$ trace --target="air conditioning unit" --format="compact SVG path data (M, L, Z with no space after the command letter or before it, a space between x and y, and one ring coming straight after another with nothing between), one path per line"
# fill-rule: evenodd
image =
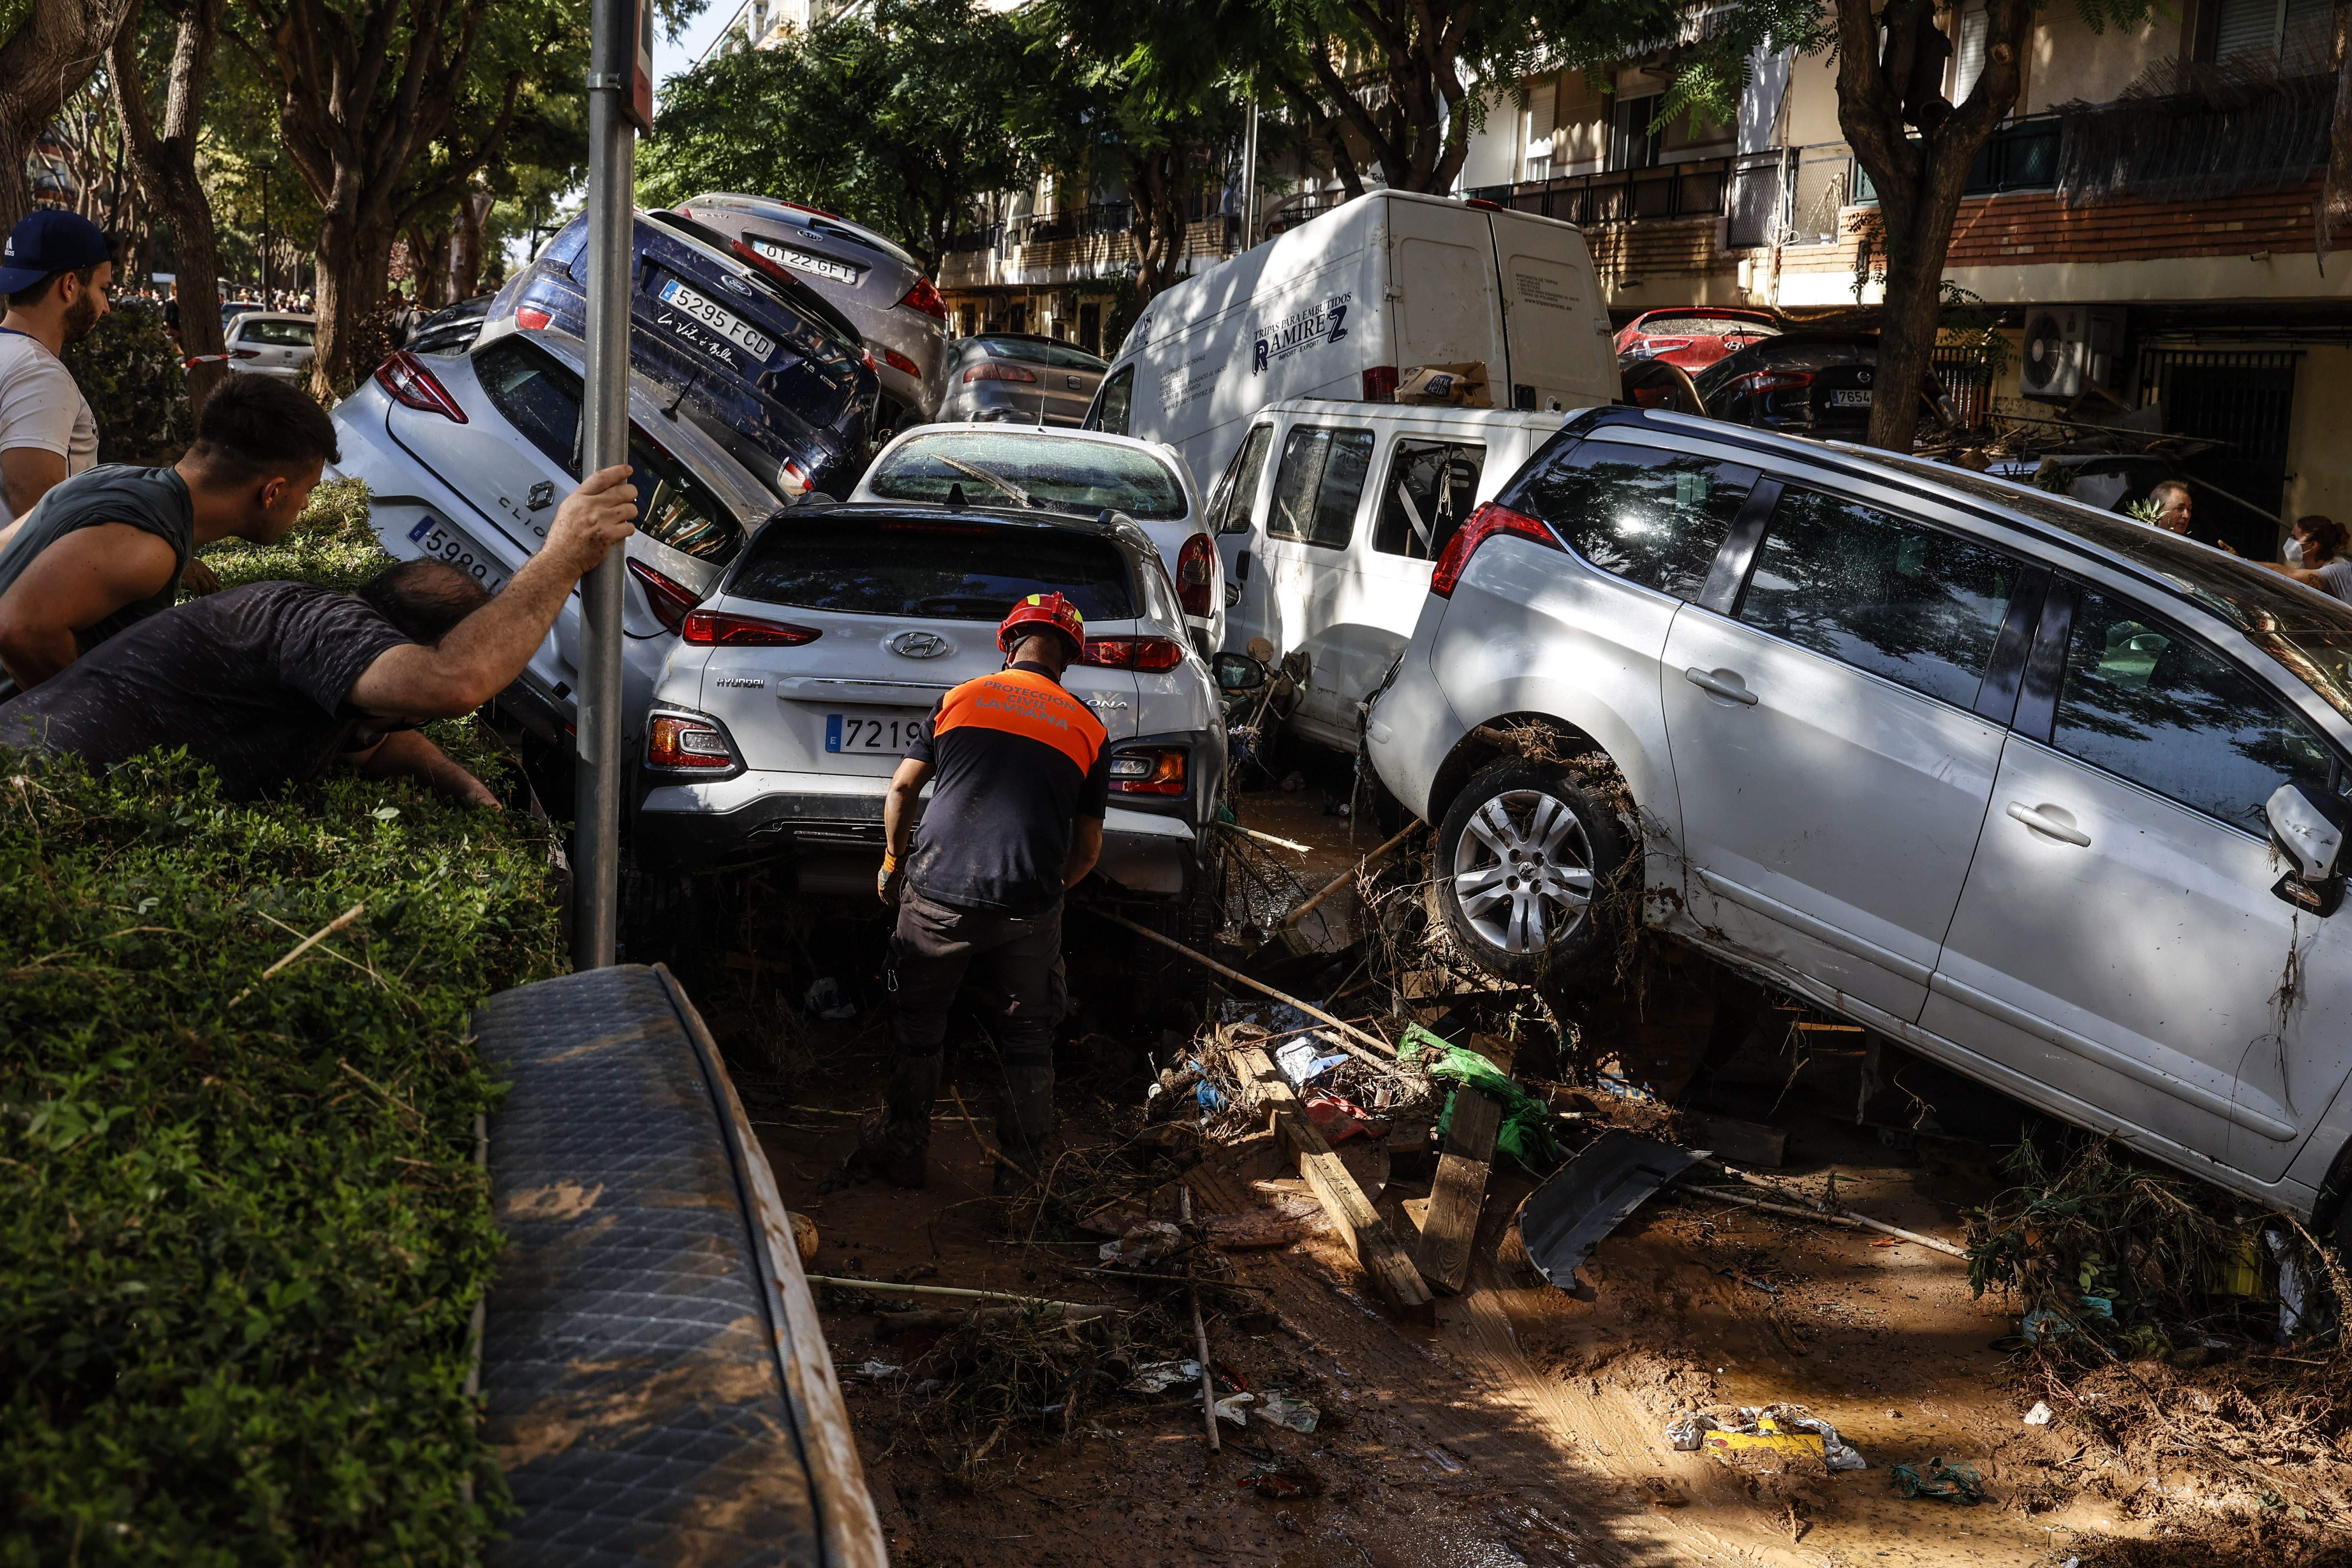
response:
M2020 391L2028 398L2058 403L2072 402L2088 384L2114 391L2120 384L2125 311L2116 307L2058 306L2035 308L2028 312L2020 373Z

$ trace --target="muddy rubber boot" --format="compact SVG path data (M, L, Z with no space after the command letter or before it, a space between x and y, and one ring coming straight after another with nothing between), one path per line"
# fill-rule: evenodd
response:
M1026 1169L1034 1178L1044 1179L1050 1161L1055 1120L1052 1066L1005 1068L996 1121L997 1137L1003 1152ZM1000 1194L1029 1184L1021 1177L999 1163L995 1177L996 1190Z
M903 1189L921 1189L927 1185L931 1108L941 1079L941 1057L900 1057L887 1091L883 1111L866 1117L859 1127L859 1145L848 1157L838 1173L843 1183L864 1182L878 1176Z

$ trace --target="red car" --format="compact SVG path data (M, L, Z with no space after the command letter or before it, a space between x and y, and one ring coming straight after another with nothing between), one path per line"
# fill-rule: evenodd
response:
M1694 373L1782 330L1769 314L1761 311L1712 307L1685 307L1645 311L1623 328L1613 342L1620 358L1659 359Z

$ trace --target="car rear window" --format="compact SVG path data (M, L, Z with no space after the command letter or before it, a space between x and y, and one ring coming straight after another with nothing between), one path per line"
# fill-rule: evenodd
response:
M972 340L972 347L991 358L1017 361L1053 368L1098 374L1107 369L1108 362L1077 348L1045 339L1004 339L982 337Z
M807 516L785 512L761 531L726 591L731 595L781 606L912 619L999 620L1024 595L1057 591L1071 599L1089 622L1135 619L1138 596L1127 559L1115 544L1103 538L1076 531L975 521L881 520L852 510Z
M581 470L578 453L582 381L576 374L520 337L509 337L493 342L471 356L477 377L497 410L543 453L577 479ZM686 554L720 565L733 560L742 545L741 524L693 471L632 426L629 446L633 481L640 495L636 528L646 536Z
M994 480L1013 486L1044 507L1091 518L1107 508L1139 521L1179 521L1187 514L1184 492L1171 465L1144 450L1091 440L1003 431L945 433L919 436L893 449L878 464L868 480L873 493L887 500L944 503L956 485L975 503L1020 502Z
M1781 329L1770 322L1748 318L1708 315L1692 315L1646 318L1639 325L1638 331L1643 335L1718 335L1735 333L1749 336L1777 336Z

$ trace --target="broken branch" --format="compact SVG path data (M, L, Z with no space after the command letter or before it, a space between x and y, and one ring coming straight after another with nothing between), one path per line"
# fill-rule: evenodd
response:
M1822 1212L1749 1197L1716 1188L1688 1188L1694 1194L1758 1210L1856 1228L1867 1228L1923 1246L1958 1258L1966 1259L1966 1250L1940 1239L1903 1229L1850 1211Z
M1388 1068L1396 1058L1396 1048L1384 1040L1307 1003L1243 973L1111 910L1101 910L1103 917L1163 945L1224 977L1243 984L1294 1008L1373 1048L1370 1051L1342 1039L1333 1042L1374 1066Z
M329 937L347 928L364 913L365 904L362 902L354 905L332 921L308 937L270 966L253 983L233 998L228 1005L232 1009L253 994L257 987L293 963L312 948Z
M1220 1436L1217 1429L1217 1413L1212 1376L1209 1343L1200 1306L1197 1286L1188 1279L1187 1289L1201 1373L1202 1393L1209 1447L1213 1455L1221 1451ZM1180 1185L1181 1218L1190 1225L1192 1210L1189 1186Z
M828 1284L848 1289L884 1293L932 1296L961 1300L991 1300L1042 1309L1053 1309L1065 1313L1096 1316L1113 1311L1126 1311L1134 1310L1109 1304L1073 1302L1002 1292L959 1288L914 1285L842 1277L810 1275L805 1277L811 1284Z
M1278 922L1277 929L1288 928L1344 888L1352 885L1357 877L1413 833L1422 824L1416 819L1398 834L1360 858L1353 868L1329 882L1288 913Z

